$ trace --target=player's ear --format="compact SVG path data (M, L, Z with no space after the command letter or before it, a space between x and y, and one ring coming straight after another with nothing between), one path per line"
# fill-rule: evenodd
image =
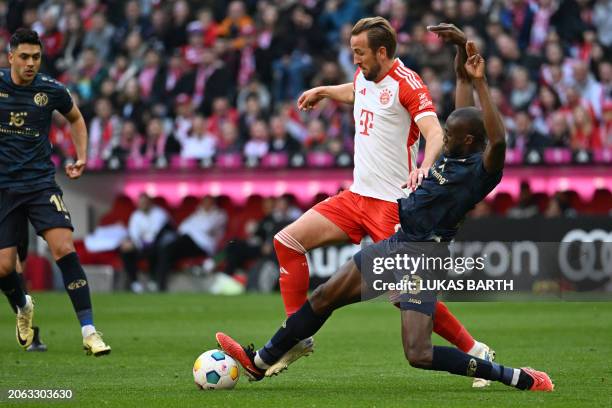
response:
M466 134L465 138L464 139L464 144L466 145L470 145L474 143L475 139L475 137L474 136L470 134Z

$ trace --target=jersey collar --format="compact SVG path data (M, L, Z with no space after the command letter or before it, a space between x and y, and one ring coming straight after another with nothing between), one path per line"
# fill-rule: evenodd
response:
M396 58L393 64L386 74L378 81L373 81L377 84L378 84L384 80L390 73L395 71L400 62L398 58Z

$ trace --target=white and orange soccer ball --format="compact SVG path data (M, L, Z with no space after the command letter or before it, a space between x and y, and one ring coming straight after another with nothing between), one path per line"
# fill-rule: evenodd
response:
M232 357L217 349L213 349L202 353L196 360L193 367L193 374L196 385L200 388L205 390L224 389L233 389L239 378L239 369L238 365Z

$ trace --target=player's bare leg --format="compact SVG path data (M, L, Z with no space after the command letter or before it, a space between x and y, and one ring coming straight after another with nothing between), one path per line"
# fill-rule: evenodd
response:
M61 271L65 287L80 323L83 339L83 345L87 352L95 356L99 356L109 354L111 350L110 346L106 345L103 341L99 332L97 332L93 323L93 315L89 287L86 276L74 248L72 232L69 228L53 228L43 232L42 235L47 242L51 251L53 257Z
M552 391L555 387L546 373L527 368L517 369L501 365L469 355L455 348L439 346L432 346L431 337L433 322L431 316L412 310L402 310L401 314L402 332L402 340L405 356L411 366L422 369L444 371L457 375L482 378L491 381L498 381L521 390L542 391Z
M15 265L17 258L17 251L16 247L0 248L0 288L5 294L11 303L16 305L17 309L16 324L16 337L18 342L21 347L26 348L30 346L33 340L34 334L32 326L34 307L31 297L25 294L21 285L20 279L15 269Z

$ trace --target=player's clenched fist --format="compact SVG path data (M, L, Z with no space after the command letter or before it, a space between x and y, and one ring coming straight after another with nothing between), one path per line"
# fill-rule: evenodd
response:
M75 163L69 164L65 166L65 171L67 176L72 179L76 179L80 177L82 174L86 166L85 162L81 160L77 160L77 162Z

